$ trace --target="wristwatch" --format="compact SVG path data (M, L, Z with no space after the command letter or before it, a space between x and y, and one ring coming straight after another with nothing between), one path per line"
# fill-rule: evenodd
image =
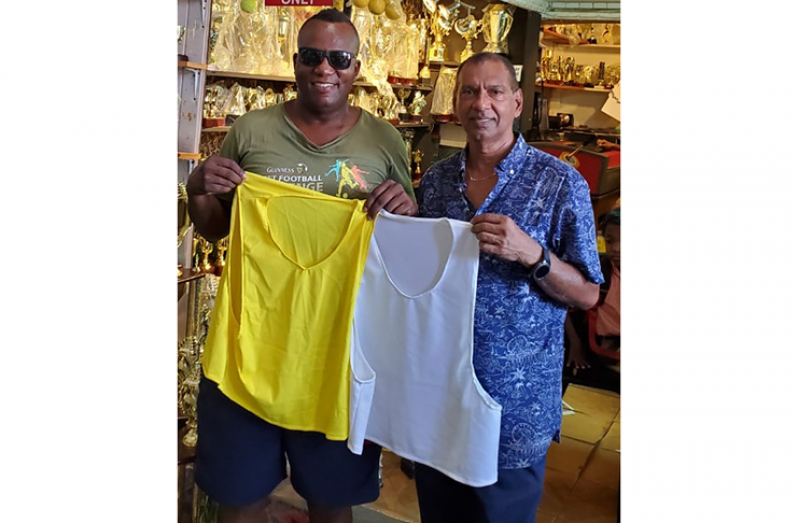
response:
M551 269L549 250L542 246L542 252L543 256L540 262L532 267L531 273L535 280L540 280L547 276Z

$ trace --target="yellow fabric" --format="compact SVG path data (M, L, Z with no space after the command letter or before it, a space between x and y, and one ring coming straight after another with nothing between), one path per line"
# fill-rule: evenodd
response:
M356 299L375 222L367 220L362 201L336 198L260 176L250 174L239 188L233 203L227 260L213 310L203 360L205 376L219 384L221 391L235 402L268 422L288 429L322 432L331 440L345 440L349 435L350 331Z

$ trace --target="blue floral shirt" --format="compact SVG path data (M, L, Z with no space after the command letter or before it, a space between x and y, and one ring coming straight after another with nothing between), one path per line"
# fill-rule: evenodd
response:
M544 457L552 439L558 439L562 413L561 403L564 324L567 306L548 297L532 280L528 270L519 263L505 261L494 255L482 252L480 258L474 328L474 365L477 377L488 393L503 407L499 459L499 469L526 468ZM509 216L520 228L563 261L575 266L588 281L599 284L603 282L597 249L593 214L588 185L581 175L566 163L527 144L519 134L513 149L497 166L498 183L480 208L475 210L465 194L466 186L464 177L467 149L432 166L422 178L420 188L420 216L441 217L469 221L477 214L492 213Z

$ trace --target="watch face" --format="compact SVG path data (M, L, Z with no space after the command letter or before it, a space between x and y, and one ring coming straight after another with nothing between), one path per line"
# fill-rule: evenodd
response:
M534 276L536 279L540 279L544 277L549 273L550 269L550 265L546 264L544 264L540 266L535 270Z

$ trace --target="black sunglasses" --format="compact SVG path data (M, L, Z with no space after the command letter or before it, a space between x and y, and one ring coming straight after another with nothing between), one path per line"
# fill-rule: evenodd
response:
M321 64L325 57L330 65L334 70L344 70L349 68L354 57L352 53L340 50L326 51L320 50L313 48L298 48L299 62L306 66L315 67Z

